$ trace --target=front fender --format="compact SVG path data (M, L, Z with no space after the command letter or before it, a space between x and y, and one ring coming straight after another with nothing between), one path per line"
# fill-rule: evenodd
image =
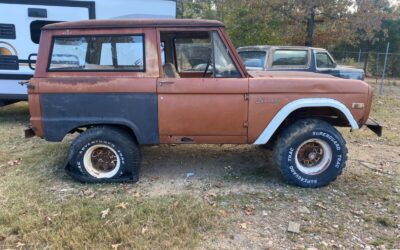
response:
M259 136L254 143L258 145L266 144L276 131L285 119L293 112L301 108L314 107L330 107L335 108L341 112L345 116L353 130L360 129L356 121L348 108L342 103L336 100L328 98L305 98L293 101L287 104L282 108L279 111L268 125Z

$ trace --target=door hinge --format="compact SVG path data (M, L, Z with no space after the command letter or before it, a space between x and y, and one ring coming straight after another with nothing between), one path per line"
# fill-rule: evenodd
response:
M245 93L244 96L244 100L249 100L249 94Z
M245 128L249 128L247 127L249 126L247 121L246 120L243 124L244 129Z

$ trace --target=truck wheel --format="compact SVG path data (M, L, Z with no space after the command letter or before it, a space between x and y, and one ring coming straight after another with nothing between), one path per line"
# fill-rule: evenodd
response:
M279 137L275 146L274 153L277 164L283 176L289 184L295 185L308 188L316 188L325 186L336 179L341 173L347 159L347 150L345 141L339 132L331 125L325 121L314 119L306 119L297 121L285 129Z
M88 130L79 135L72 143L70 147L70 156L69 165L73 172L72 176L83 182L109 182L121 180L125 180L130 176L129 180L136 182L139 176L140 156L140 152L139 148L130 135L119 129L103 127L96 127Z

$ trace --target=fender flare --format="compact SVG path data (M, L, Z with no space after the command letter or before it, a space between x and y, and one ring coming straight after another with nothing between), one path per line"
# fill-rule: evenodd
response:
M45 139L49 141L56 142L61 141L69 133L74 130L78 128L92 126L105 125L105 126L109 125L122 126L129 128L134 134L139 143L141 143L142 139L140 131L138 127L132 122L126 119L116 119L98 118L78 119L80 118L57 119L46 119L42 119L47 123L44 127L46 131L44 135ZM51 126L50 128L46 129L46 125L47 127ZM63 124L62 126L59 124Z
M330 107L335 108L343 113L347 119L353 131L354 130L358 130L359 126L353 116L349 109L342 103L336 100L329 98L303 98L291 102L287 104L282 108L278 112L272 120L258 137L254 144L259 145L267 143L282 123L292 112L301 108L314 107Z

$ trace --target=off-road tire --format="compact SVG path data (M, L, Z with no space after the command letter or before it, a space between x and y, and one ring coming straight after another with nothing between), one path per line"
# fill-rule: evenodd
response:
M139 178L140 160L141 156L139 147L135 142L131 135L130 135L121 129L108 127L95 127L85 131L81 134L71 143L69 152L67 170L70 175L79 181L87 183L94 183L115 182L126 181L137 182ZM102 147L114 153L119 164L116 164L119 168L112 170L109 176L97 176L92 172L88 166L94 164L84 164L88 162L85 157L93 147Z
M316 188L325 186L336 179L342 172L347 159L347 153L346 142L338 131L331 125L323 120L313 119L299 120L290 125L281 132L275 145L274 152L274 157L278 167L283 177L289 184L307 188ZM329 152L331 157L331 161L326 161L325 167L318 172L308 174L305 167L299 162L301 148L308 143L319 143L324 145L326 149L321 152Z

